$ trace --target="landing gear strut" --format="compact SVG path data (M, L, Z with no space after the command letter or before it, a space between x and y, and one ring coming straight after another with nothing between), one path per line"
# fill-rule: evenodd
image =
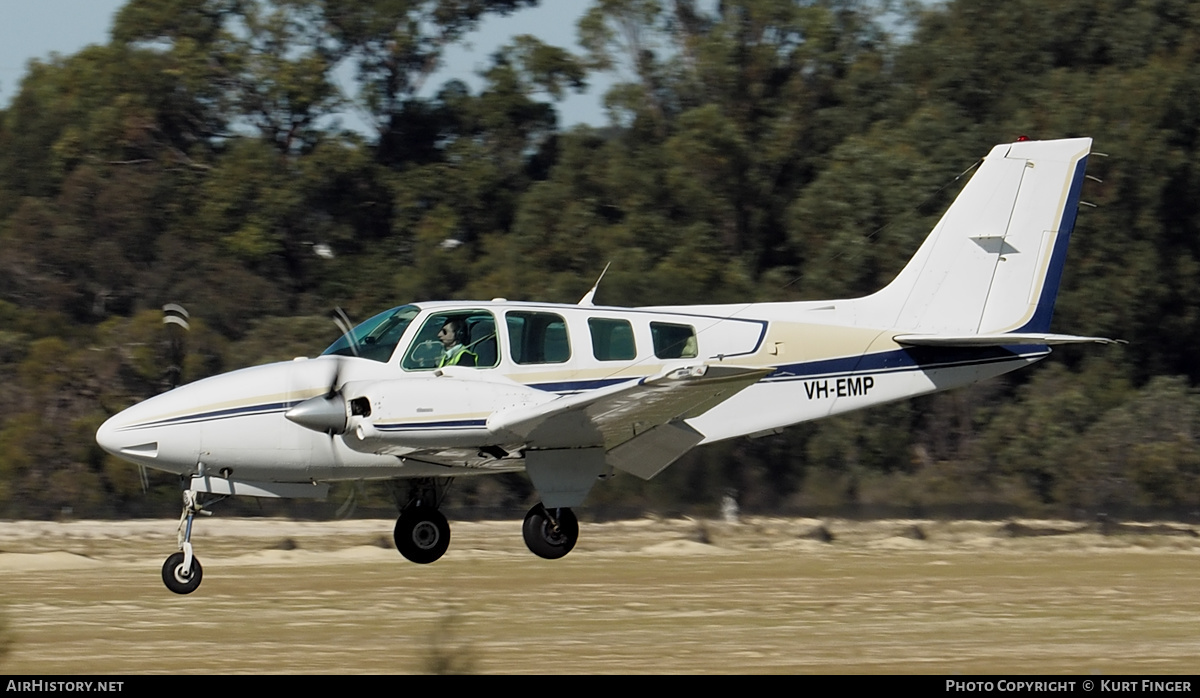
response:
M524 520L523 535L525 542L530 551L544 559L558 559L569 553L577 542L579 530L577 518L571 509L567 507L548 509L540 503L529 510Z
M194 556L190 540L194 518L198 512L210 516L211 512L204 510L204 504L200 503L198 494L190 489L183 489L183 509L178 530L178 543L181 550L169 556L164 563L162 570L162 579L168 589L177 594L189 594L196 590L201 583L203 572L201 564Z
M431 477L410 481L407 503L401 506L401 511L394 530L394 538L397 549L403 557L417 564L428 564L440 559L447 551L450 541L450 527L444 515L438 510L445 490L451 482L449 478L439 481Z

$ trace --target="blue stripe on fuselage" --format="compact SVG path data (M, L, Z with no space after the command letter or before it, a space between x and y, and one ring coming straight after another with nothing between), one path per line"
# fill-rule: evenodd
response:
M1049 353L1048 346L1017 346L973 348L943 347L911 347L869 354L793 364L781 365L763 381L772 382L832 377L851 374L900 372L971 366L1016 360L1025 360L1043 357Z
M269 414L277 412L285 412L302 401L289 401L267 403L242 407L208 411L120 427L122 431L217 420L256 414Z
M468 420L452 420L436 422L413 422L382 424L375 424L375 428L380 431L389 431L394 432L431 429L452 430L472 429L486 427L486 419L470 419Z
M571 393L582 392L610 386L636 379L632 377L621 378L575 381L564 381L540 383L528 383L528 387L548 392Z

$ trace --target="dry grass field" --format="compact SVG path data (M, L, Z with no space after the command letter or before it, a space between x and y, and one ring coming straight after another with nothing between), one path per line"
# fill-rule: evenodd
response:
M454 522L451 549L441 561L425 567L408 563L388 547L392 521L366 520L325 523L215 517L198 521L194 542L204 567L204 583L194 595L178 597L161 586L161 561L175 549L174 521L103 522L0 522L0 608L10 649L0 662L5 673L406 673L440 671L492 673L1069 673L1193 673L1200 664L1200 539L1185 526L1126 526L1108 536L1069 522L973 522L747 519L742 524L653 519L584 525L575 552L556 563L538 559L523 549L519 522ZM822 526L833 535L828 543L810 534Z

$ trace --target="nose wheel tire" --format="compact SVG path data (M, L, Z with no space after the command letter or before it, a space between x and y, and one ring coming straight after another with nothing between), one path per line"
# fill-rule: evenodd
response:
M177 594L189 594L196 590L201 583L203 572L198 560L193 556L190 569L184 569L184 552L177 552L167 558L162 569L162 578L164 583L169 590Z
M402 512L396 523L394 538L398 550L406 559L419 564L427 564L438 560L447 551L450 541L450 527L445 517L437 509L418 507Z
M579 530L577 518L570 508L560 508L550 512L541 503L530 509L524 520L523 529L524 540L529 550L540 557L547 559L558 559L569 553L577 542Z

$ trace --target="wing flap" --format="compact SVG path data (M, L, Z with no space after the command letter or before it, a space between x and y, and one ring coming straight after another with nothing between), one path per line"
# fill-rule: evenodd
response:
M705 436L684 422L674 422L656 426L617 446L607 453L607 462L614 467L637 476L642 479L649 480L663 470L702 440Z

